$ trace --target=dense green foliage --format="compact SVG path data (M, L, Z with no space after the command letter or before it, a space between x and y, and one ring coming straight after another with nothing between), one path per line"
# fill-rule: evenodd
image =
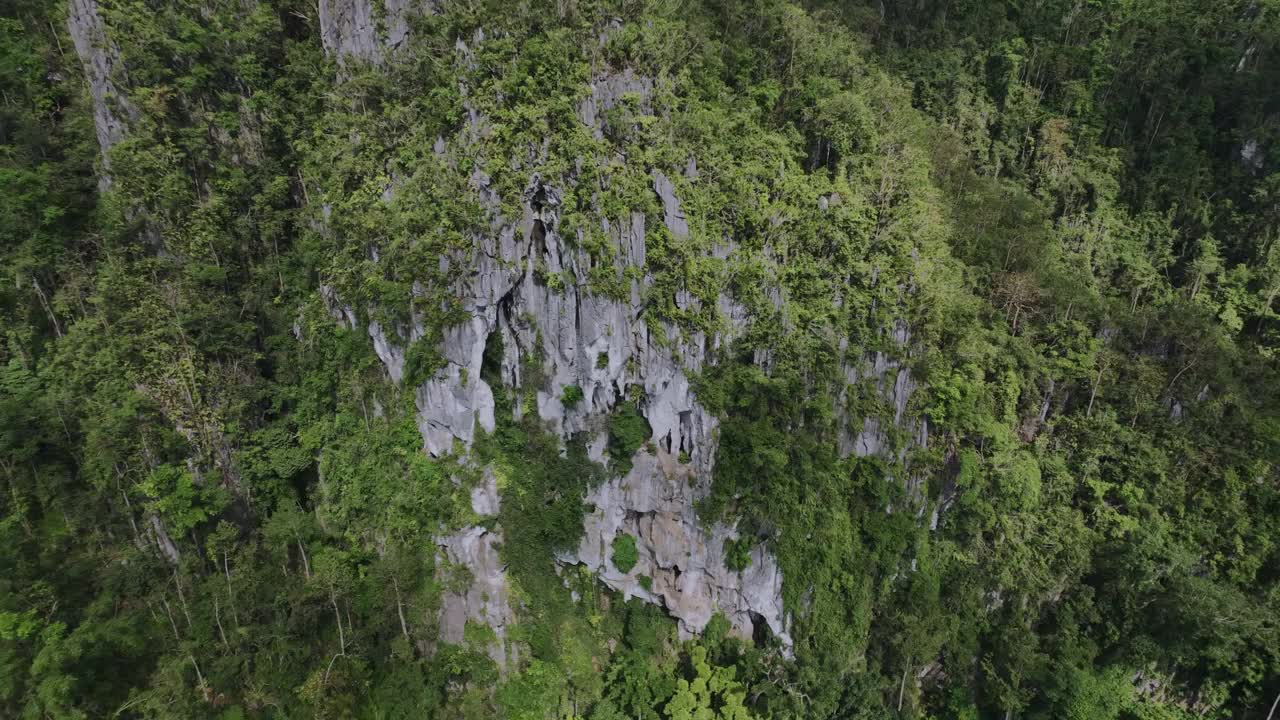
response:
M635 566L638 560L638 554L635 537L627 534L620 534L613 539L611 550L611 559L615 567L620 571L624 573L630 572Z
M120 89L139 111L103 166L90 97L59 0L10 0L0 5L0 717L25 718L932 718L1265 719L1280 688L1280 6L1275 0L1011 1L566 0L552 4L445 0L443 13L415 19L406 47L379 66L325 55L315 2L101 2L100 12L120 58ZM496 389L498 425L472 448L501 489L502 554L518 614L510 636L527 651L503 674L484 650L493 631L471 625L462 645L437 642L442 590L467 580L439 561L435 538L478 521L469 501L480 465L423 453L411 388L443 366L439 341L463 314L454 276L486 218L467 182L482 170L511 217L530 176L566 179L560 230L601 261L614 251L595 228L638 212L648 215L645 321L691 334L723 328L716 299L728 293L753 319L742 337L695 380L697 399L719 419L714 481L700 516L737 522L742 539L724 547L734 569L747 568L757 538L779 557L796 656L786 660L772 638L729 638L723 617L684 643L661 609L612 594L589 573L554 562L580 538L585 494L652 440L640 397L628 397L606 421L608 470L591 461L583 437L564 443L537 423L532 387L541 370L529 357L524 391L502 391L490 341L484 378ZM574 113L594 77L626 68L653 81L652 98L624 97L595 138ZM872 377L849 381L841 362L879 351L919 385L899 419ZM400 327L421 320L400 385L388 380L364 327ZM654 168L673 178L690 222L687 240L668 232L650 182ZM867 417L885 429L885 453L842 458L842 423ZM471 110L488 122L475 144L436 153L436 139L465 133ZM625 280L603 270L582 290L623 298ZM618 570L635 567L636 539L625 534L609 549ZM333 316L333 293L349 303L356 327ZM558 289L576 279L543 271L539 281ZM586 400L574 384L559 399L571 409Z

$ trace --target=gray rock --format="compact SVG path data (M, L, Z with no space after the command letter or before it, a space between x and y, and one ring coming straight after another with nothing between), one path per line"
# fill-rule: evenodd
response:
M462 380L460 366L450 365L443 378L433 379L417 389L416 406L419 412L419 429L424 441L424 448L431 454L438 457L452 452L454 440L460 441L464 448L469 447L474 438L474 428L477 423L488 433L495 429L495 401L491 388L476 376Z
M643 113L650 112L649 103L653 89L653 83L649 78L637 75L628 67L621 71L604 74L591 83L589 93L579 105L577 114L582 123L593 129L594 136L598 139L602 139L607 126L605 115L620 104L627 95L635 95L639 100L638 110Z
M367 331L374 344L375 352L386 368L393 382L399 384L403 378L405 363L405 351L390 340L378 321L371 321L368 326Z
M139 116L137 108L118 88L127 84L123 68L119 66L119 50L107 35L105 25L99 12L96 0L70 0L68 7L68 30L84 69L92 100L95 132L101 151L104 171L99 178L100 191L110 186L109 157L111 149L126 136L129 123L136 122Z
M333 287L323 283L319 288L319 294L329 315L340 325L349 330L354 330L358 324L353 308L342 303Z
M686 217L681 208L680 202L675 193L675 189L669 178L660 171L655 170L652 174L654 190L658 194L663 206L664 214L664 223L674 236L679 239L688 238L689 230Z
M471 622L489 626L497 637L485 650L503 671L518 660L516 646L507 641L507 627L513 620L507 582L497 548L502 544L502 533L500 527L490 531L481 526L472 526L451 534L437 538L437 579L444 584L440 614L440 639L451 644L464 644L466 623ZM495 517L501 509L495 476L490 468L485 468L480 483L470 491L473 512L483 517Z
M483 517L495 517L499 514L501 505L500 498L496 484L496 477L491 467L486 467L483 472L481 482L471 490L470 498L473 511Z
M881 418L868 416L860 418L849 417L846 411L849 387L863 380L874 383L876 393L893 411L892 426L900 430L906 429L909 421L907 414L908 405L917 388L917 384L909 368L900 360L889 356L881 351L867 354L856 360L850 360L847 340L841 350L847 354L842 366L846 382L846 388L841 394L837 409L841 430L837 445L842 458L854 455L861 457L880 456L889 459L889 437ZM902 352L909 351L911 333L905 322L899 321L894 324L890 338ZM922 446L927 445L928 431L923 419L911 430L909 442ZM907 447L899 448L899 461L904 460Z
M736 631L749 636L760 617L789 649L791 644L781 601L781 576L775 561L762 545L754 549L752 566L742 574L729 571L724 561L724 542L737 534L724 524L705 530L693 507L709 486L716 442L716 421L696 402L687 375L703 368L709 348L719 347L746 327L746 310L726 297L718 302L726 317L724 333L712 338L697 335L683 339L676 327L663 325L668 343L653 343L640 300L645 280L632 280L632 291L625 300L586 292L587 256L565 244L559 233L558 190L535 178L526 194L519 234L500 229L480 243L459 293L473 314L470 321L449 331L441 349L449 364L443 374L419 389L418 404L425 446L433 455L448 452L456 440L464 447L472 440L475 421L492 430L493 397L478 375L487 334L501 332L505 351L502 367L503 383L535 391L539 419L564 436L592 430L591 456L603 461L607 436L596 430L635 385L642 390L642 407L651 427L656 455L641 450L628 477L613 479L586 499L598 508L585 521L585 536L578 553L561 558L565 563L581 562L602 573L605 582L629 595L664 605L680 622L685 635L701 631L716 610L726 614ZM645 257L645 217L637 212L624 224L605 223L603 230L615 241L614 263L619 273L631 266L643 268ZM642 568L623 575L612 567L607 548L617 533L626 530L640 538ZM680 232L683 218L673 187L659 174L654 183ZM541 378L523 377L521 358L532 353L540 360ZM560 399L569 384L583 389L583 402L567 409ZM488 179L478 174L472 182L484 199ZM638 585L639 574L648 574L654 583L648 592ZM502 222L495 201L490 206L495 226ZM483 562L481 555L458 553L469 562ZM460 369L466 368L470 384L462 386ZM546 278L563 278L554 286ZM717 251L727 257L732 247Z
M410 0L384 0L380 18L373 5L377 0L319 0L318 7L322 43L327 53L336 57L341 66L349 58L356 58L374 64L380 64L388 54L400 48L408 37L410 15L421 12L433 12L433 3Z
M507 629L513 620L508 587L497 548L503 543L501 529L489 531L479 526L473 526L453 534L437 538L438 556L437 577L444 585L440 615L440 640L461 646L465 640L465 629L468 621L492 628L496 638L486 649L499 668L513 667L518 661L516 646L508 642Z
M709 490L717 438L717 422L698 402L688 380L714 359L714 353L747 330L748 311L727 295L715 301L723 322L716 333L685 332L672 324L648 318L642 299L651 280L646 271L646 218L641 212L600 222L613 247L606 257L589 256L581 242L566 242L560 224L560 187L535 175L523 194L519 218L505 217L502 202L478 162L469 182L488 218L488 228L476 233L471 249L441 259L467 318L445 332L439 349L446 365L415 391L419 425L425 449L435 457L470 448L477 427L490 432L495 426L493 388L480 378L485 348L491 337L500 336L504 350L499 370L503 385L532 393L540 421L564 438L587 431L591 458L606 462L607 435L600 429L622 402L635 395L651 428L653 451L640 450L627 477L609 480L585 499L597 508L584 519L585 536L578 550L561 558L563 563L582 563L600 573L604 582L625 594L663 605L678 620L684 636L700 632L716 611L725 613L736 632L750 637L756 622L764 622L790 652L792 643L781 598L782 577L775 560L762 543L753 548L751 566L741 574L727 569L724 542L737 537L735 528L720 523L704 529L693 508ZM443 565L465 568L471 579L447 591L441 616L442 638L458 643L468 620L493 627L500 641L489 652L502 663L511 663L505 630L512 618L497 548L502 532L476 526L437 538ZM602 114L632 91L646 104L653 84L626 71L598 79L578 111L583 122L603 133ZM675 237L689 237L689 228L674 183L661 171L653 171L653 189L662 205L664 225ZM403 378L403 354L397 355L399 329L369 326L376 352L394 379ZM641 559L637 567L625 575L612 566L609 545L622 531L637 536ZM487 120L471 109L458 136L436 145L464 151L486 132ZM491 476L472 492L472 507L482 516L496 515L501 502ZM595 294L588 289L590 272L613 271L626 289L620 296ZM343 47L347 27L364 27L355 15L352 20L327 21L337 34L325 46ZM581 388L583 400L567 408L561 399L569 385ZM736 249L730 242L715 247L712 258L728 263ZM345 323L347 315L336 297L325 296L330 313ZM685 308L696 308L701 300L683 291L676 300ZM652 578L651 590L638 585L641 573ZM697 177L696 164L691 159L685 178ZM537 376L528 374L528 358L536 359ZM459 40L463 60L471 49ZM908 396L909 385L893 390Z
M1262 150L1258 141L1256 138L1249 138L1242 146L1240 152L1240 156L1243 163L1252 170L1257 171L1262 169L1265 163L1265 154Z
M626 596L661 605L678 621L682 639L700 633L716 612L726 615L735 633L750 639L760 618L780 640L788 657L792 646L781 596L782 577L776 562L761 543L752 549L750 565L741 573L728 570L724 554L725 542L739 538L736 529L719 522L706 529L694 511L695 504L709 492L709 477L699 480L692 465L683 465L659 446L655 455L642 449L634 456L632 469L625 477L612 479L589 494L586 501L596 507L584 522L584 535L577 550L560 556L563 563L580 563L597 572L604 583ZM612 542L621 534L635 537L638 555L636 566L624 573L612 563ZM639 582L642 576L650 579L648 590Z

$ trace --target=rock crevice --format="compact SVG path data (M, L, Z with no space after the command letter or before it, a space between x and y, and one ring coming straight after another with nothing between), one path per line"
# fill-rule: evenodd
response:
M587 495L587 502L595 508L585 519L583 538L575 551L560 555L561 563L580 563L597 572L603 583L629 598L634 597L663 606L678 622L679 635L686 639L702 632L716 612L724 614L734 633L749 640L766 630L780 640L784 654L790 656L792 644L781 594L782 575L776 561L761 542L751 548L749 564L740 572L729 569L725 553L726 543L740 539L736 528L719 522L706 529L695 514L696 503L708 493L710 484L661 448L652 454L643 449L636 454L628 475L610 480ZM625 572L614 565L611 549L615 538L626 534L636 539L637 557L636 565Z

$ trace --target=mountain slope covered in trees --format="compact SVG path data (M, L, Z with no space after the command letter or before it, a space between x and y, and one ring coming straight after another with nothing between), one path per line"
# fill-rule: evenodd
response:
M514 3L485 0L5 0L0 14L0 717L24 718L1006 718L1271 720L1280 689L1280 7L1276 0L911 0L566 0Z

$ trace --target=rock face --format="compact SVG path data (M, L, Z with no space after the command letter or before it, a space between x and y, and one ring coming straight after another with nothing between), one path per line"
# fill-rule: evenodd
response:
M584 498L591 506L579 547L558 557L562 564L584 564L617 592L663 606L677 621L684 637L701 632L716 612L725 614L737 634L753 638L766 629L791 653L790 618L782 604L782 572L763 542L751 548L749 564L741 573L728 568L724 543L738 540L736 528L719 522L707 528L696 516L696 504L710 492L717 441L717 420L699 404L689 381L747 329L748 312L729 295L717 298L718 332L687 331L649 314L644 298L654 281L646 266L646 234L653 219L638 211L598 220L607 246L588 253L584 228L567 238L560 222L564 178L529 177L516 217L510 217L479 162L469 184L487 215L487 227L476 229L469 249L442 259L463 319L448 329L438 349L445 365L413 390L424 450L433 456L466 455L478 431L492 432L497 424L493 368L486 368L486 347L501 342L498 372L502 385L532 396L533 404L514 403L513 413L535 412L545 427L566 439L586 432L592 458L605 463L605 420L625 402L634 402L651 429L651 442L637 452L625 477L614 477ZM904 322L896 324L886 351L862 354L844 347L848 385L862 384L892 411L892 422L842 411L841 456L879 456L900 465L911 448L927 446L928 425L912 420L907 410L917 384L903 359L910 353L910 332ZM489 654L505 667L515 653L505 631L513 619L500 558L501 528L489 522L438 538L442 566L463 568L467 579L449 586L440 618L443 640L461 643L467 623L487 624L497 634ZM595 77L576 114L599 140L627 120L627 110L649 113L653 82L624 69ZM390 47L372 17L368 0L321 0L322 20L328 52L377 62ZM681 200L681 187L700 178L696 161L691 157L680 174L651 170L649 182L667 233L680 240L691 235ZM422 336L421 326L388 328L372 321L366 329L392 381L404 382L406 347ZM447 159L452 144L477 157L488 120L470 107L458 136L435 142L436 156ZM636 538L637 565L624 574L612 562L611 544L621 534ZM329 289L321 288L325 305L336 321L354 330L357 318ZM499 509L497 490L490 485L472 497L476 514L491 518ZM409 5L389 2L382 27L395 27ZM701 301L681 289L673 299L678 308L696 310ZM737 250L731 241L714 249L711 259L728 262ZM778 309L785 302L780 287L765 291ZM769 351L757 351L755 362L768 370ZM457 41L461 59L471 57L466 42ZM613 276L606 289L592 283ZM391 185L383 200L395 202ZM902 480L914 486L908 467Z
M1241 146L1240 153L1240 157L1243 164L1251 170L1256 171L1260 171L1263 167L1265 163L1265 154L1261 149L1259 142L1256 138L1250 138Z
M318 3L322 42L326 51L337 58L340 64L353 57L374 64L380 64L387 55L400 47L406 39L409 31L408 20L412 13L432 10L429 3L412 0L383 0L381 8L375 8L376 0L322 0Z
M901 430L906 429L908 405L917 385L910 371L901 360L891 357L881 350L864 355L859 362L846 361L843 368L847 384L845 394L841 399L842 407L848 400L848 386L863 382L872 382L876 395L891 408L893 415L892 427ZM907 450L913 445L925 446L927 442L927 421L921 420L911 439L899 445L896 458L892 453L889 431L877 417L864 416L859 427L857 420L846 415L841 418L845 424L839 438L839 450L842 458L854 455L861 457L878 456L901 462L905 459ZM895 326L892 336L893 345L902 353L908 353L911 335L906 323L899 321Z
M646 234L653 219L638 211L598 220L607 246L588 253L584 228L567 238L560 222L563 188L574 179L529 177L516 217L510 217L479 162L470 177L471 188L488 217L487 227L475 231L470 249L442 259L464 318L446 331L439 348L444 368L413 389L424 450L434 456L466 455L478 429L491 432L496 426L495 391L482 376L489 344L501 341L498 375L503 386L533 396L533 404L514 403L513 413L535 412L546 428L564 438L587 432L592 458L605 463L605 420L624 402L635 402L651 429L651 443L636 454L629 472L592 491L580 546L558 558L562 564L582 563L618 592L664 606L686 636L702 631L715 612L724 613L737 633L751 638L767 628L791 653L790 618L782 604L782 576L775 558L758 542L742 573L727 568L724 542L738 539L735 528L720 523L705 528L696 515L695 504L709 493L717 441L717 420L699 404L689 381L748 329L748 312L729 295L717 298L718 332L689 331L649 315L645 297L654 280L646 268ZM845 348L848 384L870 383L875 394L892 409L892 427L873 417L843 417L841 455L876 456L902 463L910 447L927 445L927 425L910 420L908 406L917 384L902 359L909 355L910 330L900 322L891 335L898 352L859 354ZM490 654L502 664L511 660L505 629L512 619L498 553L502 529L475 526L439 539L442 560L470 571L471 582L447 596L441 618L443 638L460 642L467 621L492 626L499 639ZM627 112L651 113L652 81L623 70L596 76L578 107L577 117L599 140L627 121ZM376 61L403 36L378 30L367 0L321 0L321 16L328 52ZM690 158L681 173L650 172L650 188L661 210L660 220L673 238L689 238L691 229L681 202L681 187L700 178L696 161ZM421 328L386 328L372 322L367 330L393 382L404 381L405 348L422 334ZM458 136L435 141L435 155L447 159L451 145L479 157L488 120L469 106ZM611 563L611 543L622 533L637 539L637 566L624 574ZM321 288L325 304L336 321L354 329L357 318L331 292ZM497 490L473 498L477 514L497 514ZM389 2L382 27L396 27L410 4ZM679 289L673 299L678 308L697 310L700 300ZM731 241L714 248L711 260L729 262L737 250ZM780 287L765 291L779 309L784 301ZM770 353L760 350L754 360L767 371ZM471 49L459 39L459 57L467 63ZM613 276L605 289L592 282ZM828 207L840 199L821 198ZM393 188L383 198L394 203Z
M518 662L517 645L508 642L507 629L513 619L507 582L497 548L503 543L501 529L488 530L482 526L473 526L437 539L437 577L445 586L440 614L440 639L448 643L462 645L465 641L465 631L468 623L490 628L495 636L486 648L489 655L502 670ZM472 509L483 517L495 517L501 508L494 475L486 471L483 483L472 491Z
M580 432L596 433L592 456L603 461L604 438L597 431L623 400L635 398L652 431L652 452L640 449L627 476L607 482L586 499L597 507L586 519L581 547L559 558L564 564L582 563L600 572L604 582L625 594L663 605L678 621L685 636L700 632L716 611L724 613L738 633L749 637L767 627L790 652L791 641L781 599L781 572L762 544L752 550L750 567L739 574L725 564L724 543L737 537L734 528L720 524L705 530L696 516L695 503L709 492L716 442L716 419L698 404L688 381L745 327L746 311L726 296L717 302L725 330L721 334L686 333L664 321L647 319L642 297L652 278L646 274L646 216L640 212L601 221L600 230L612 241L609 253L592 257L581 242L565 242L560 226L561 189L535 174L523 194L519 219L506 218L488 177L477 169L470 184L489 216L488 230L476 233L469 254L447 258L466 319L447 330L439 349L446 366L414 391L424 449L435 457L468 450L478 427L489 432L496 426L494 390L480 377L487 343L499 338L503 344L500 373L504 385L534 394L536 413L549 429L566 438ZM512 618L499 556L501 530L474 526L438 539L443 564L465 568L471 580L446 593L441 619L442 638L461 643L467 622L488 624L499 638L489 652L501 666L512 660L505 630ZM599 138L606 128L604 114L627 98L646 108L653 82L626 71L597 78L578 114ZM369 58L373 48L359 1L326 0L330 51ZM650 181L668 231L678 239L690 235L675 181L655 170ZM392 381L401 382L404 372L404 335L371 323L367 330ZM641 561L626 575L612 566L608 547L620 532L636 536ZM499 502L495 488L472 497L477 514L495 515ZM354 317L330 291L323 297L334 319L354 328ZM591 273L612 272L619 283L610 294L591 291ZM487 121L472 112L458 141L468 145ZM579 388L582 399L565 406L565 390ZM697 301L681 292L676 305L688 307ZM734 251L728 244L715 252L722 261ZM640 585L641 574L651 579L649 590ZM698 174L692 160L686 178Z
M481 314L447 331L442 348L447 364L445 369L416 390L418 425L424 441L424 448L435 457L451 452L457 440L464 448L470 446L477 424L487 432L495 430L494 397L492 390L480 376L485 343L491 329L496 323L496 308L481 308Z
M100 191L110 186L109 163L110 150L126 136L128 124L138 119L138 110L118 88L116 82L124 83L123 72L119 66L119 50L108 37L96 0L70 0L68 10L68 29L77 53L83 65L93 104L95 133L101 150L104 170L99 179Z
M374 344L375 352L386 368L392 380L399 384L403 378L405 363L405 354L403 349L392 343L379 322L371 321L368 326L367 331Z
M669 452L659 448L654 456L643 449L636 454L631 471L624 477L610 480L589 494L586 501L596 508L585 520L584 535L577 551L560 557L564 563L581 563L596 571L605 584L623 594L663 606L678 622L682 639L701 632L716 612L724 613L737 635L752 638L761 624L780 639L785 655L790 655L792 643L781 595L781 573L773 556L759 543L751 550L749 566L741 573L728 569L725 558L725 542L739 538L735 529L718 522L705 530L694 512L695 503L709 492L709 483L696 477L691 467L679 464ZM624 573L612 561L612 543L621 534L636 538L637 564Z
M620 72L602 75L591 84L589 94L578 106L578 118L590 128L597 139L603 138L606 128L605 115L616 107L628 97L634 97L640 101L642 110L646 109L647 98L652 94L653 84L650 79L636 75L628 68Z
M723 524L704 531L693 508L709 490L716 443L716 419L697 403L688 379L742 328L743 311L727 298L720 300L728 328L723 336L683 335L673 326L659 325L666 342L657 341L640 301L647 276L632 280L624 299L589 292L587 271L596 260L566 244L558 231L559 192L536 177L525 194L524 213L517 234L502 227L482 244L460 294L473 316L448 332L442 348L448 367L416 391L425 449L436 455L469 445L477 425L490 431L494 426L492 390L479 377L487 336L497 332L503 340L502 378L505 385L533 391L539 418L564 437L598 428L619 403L639 389L641 410L650 425L654 452L638 451L628 476L607 482L586 499L597 507L585 520L584 537L578 551L561 556L562 563L582 563L600 572L604 582L625 594L663 605L678 621L685 636L700 632L716 611L724 613L738 633L748 637L764 626L780 638L787 653L791 643L781 599L781 572L762 544L754 549L750 566L742 574L727 568L723 544L737 533ZM636 212L621 223L606 223L602 229L614 240L612 267L621 279L645 268L645 216ZM662 203L669 231L678 236L689 233L671 180L655 172L652 188ZM611 565L608 548L620 532L637 537L641 560L636 568L624 575ZM582 390L582 400L567 408L562 399L569 385ZM528 376L526 358L538 358L538 377ZM650 589L640 586L640 575L650 578ZM600 459L603 440L592 445Z
M840 457L877 457L885 460L888 470L886 482L902 482L912 498L911 505L922 520L929 504L926 499L927 478L911 465L911 450L928 448L929 426L926 416L917 418L908 412L911 400L919 385L904 359L911 353L911 333L906 323L899 319L891 332L889 352L879 350L865 354L859 359L851 359L847 348L843 367L846 385L838 403L840 431L837 441ZM849 394L854 386L862 383L869 384L868 390L892 413L892 420L883 420L878 416L849 412ZM932 507L928 521L931 530L936 530L946 500Z

